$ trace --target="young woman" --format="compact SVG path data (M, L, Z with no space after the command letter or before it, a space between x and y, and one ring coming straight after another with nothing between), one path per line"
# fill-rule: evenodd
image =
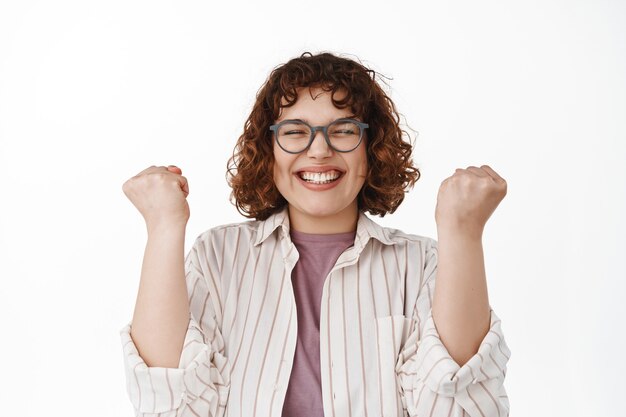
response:
M481 242L484 225L506 193L506 182L488 166L461 168L441 183L436 210L438 240L378 225L364 213L383 216L394 212L421 174L410 158L412 147L403 138L394 105L375 80L375 72L352 60L328 53L304 54L276 68L262 87L228 166L231 197L240 213L254 220L215 227L200 234L185 257L183 249L189 210L186 199L190 189L180 167L151 166L126 182L122 190L147 220L148 238L133 320L121 330L128 394L138 416L320 417L325 416L508 416L509 402L503 383L510 354L497 316L489 306Z

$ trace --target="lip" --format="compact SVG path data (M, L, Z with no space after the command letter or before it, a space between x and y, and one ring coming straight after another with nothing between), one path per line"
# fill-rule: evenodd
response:
M340 176L334 181L330 183L322 184L318 184L310 183L304 180L296 172L294 175L299 182L306 188L315 191L323 191L328 190L335 187L342 181L344 176L344 172L342 170ZM319 170L314 172L320 172Z
M345 172L346 171L336 166L327 165L323 166L310 166L301 168L294 172L297 174L304 171L307 172L313 172L320 173L332 170L335 170L339 172L340 172L342 176Z

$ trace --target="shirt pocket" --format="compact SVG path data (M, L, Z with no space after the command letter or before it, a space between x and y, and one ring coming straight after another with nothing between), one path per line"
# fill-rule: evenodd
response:
M393 417L405 415L403 403L400 392L400 382L395 370L396 364L399 358L399 353L413 328L415 320L408 318L403 315L389 315L391 316L375 317L377 351L380 374L379 380L381 385L383 417Z

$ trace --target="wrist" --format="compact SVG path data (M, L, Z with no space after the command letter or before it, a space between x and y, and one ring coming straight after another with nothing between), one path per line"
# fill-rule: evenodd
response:
M483 231L483 227L478 227L474 225L464 224L438 224L437 229L438 239L452 237L456 239L460 238L470 240L482 240Z
M186 221L180 220L169 219L165 220L148 223L146 225L148 235L152 235L159 234L157 235L169 234L167 235L185 233L186 229Z

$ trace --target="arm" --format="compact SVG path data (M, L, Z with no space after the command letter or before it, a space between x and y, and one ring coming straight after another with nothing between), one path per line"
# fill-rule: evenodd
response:
M490 307L489 328L474 354L461 366L453 358L443 343L434 322L432 309L433 295L436 291L438 256L438 241L429 238L423 253L425 260L423 272L424 279L417 298L412 317L416 325L401 349L396 368L403 405L410 416L419 416L444 417L464 414L473 417L504 417L508 415L509 401L503 384L506 373L506 365L511 354L504 338L500 319Z
M184 340L171 342L173 347L182 350L174 364L168 363L149 365L139 352L131 334L134 323L129 323L119 331L124 353L124 364L126 377L127 393L138 417L190 417L200 415L211 417L224 416L230 385L230 366L224 354L224 342L221 332L221 312L217 312L215 306L219 305L220 279L212 279L219 276L220 272L212 245L211 232L206 232L197 238L184 260L184 278L183 282L188 311L183 334ZM157 362L159 357L170 362L173 357L162 354L155 347ZM148 330L157 330L158 325Z
M481 342L489 331L490 323L490 311L481 236L450 229L438 229L438 264L437 283L433 298L432 316L441 340L452 357L459 365L463 365L476 353Z
M184 259L184 250L185 224L167 223L148 229L148 239L145 251L138 293L132 323L131 336L140 354L147 366L176 368L178 365L189 320L189 305L185 280Z

